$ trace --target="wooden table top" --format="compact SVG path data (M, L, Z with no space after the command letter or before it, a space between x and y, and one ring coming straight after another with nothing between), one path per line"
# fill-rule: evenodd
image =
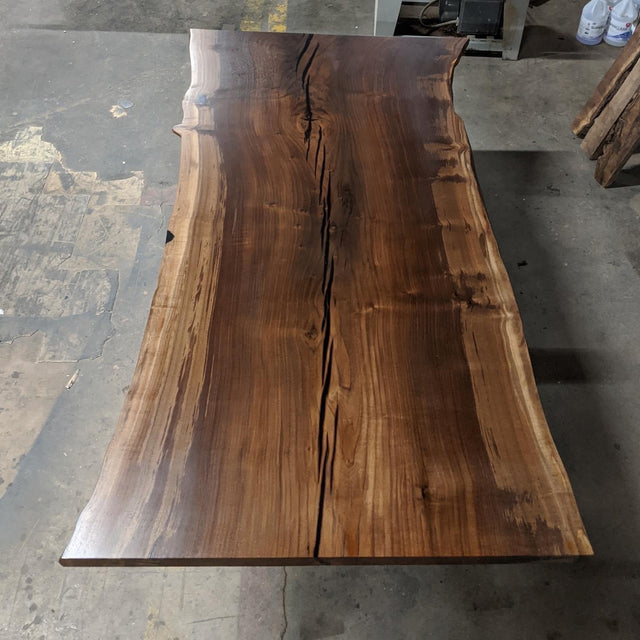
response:
M542 412L514 296L476 185L464 124L454 112L451 93L452 72L466 41L452 38L385 38L195 31L191 33L192 83L185 97L179 189L169 228L175 238L167 244L135 374L97 485L61 560L63 565L148 564L195 565L478 561L587 555L592 553L568 480Z

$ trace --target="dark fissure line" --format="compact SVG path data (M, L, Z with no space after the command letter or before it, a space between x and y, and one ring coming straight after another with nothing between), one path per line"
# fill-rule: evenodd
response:
M314 171L314 175L317 171L317 168L319 155L322 139L323 131L321 126L319 126L318 129L318 138L316 152L315 156ZM322 188L322 184L320 184L320 188ZM323 157L323 162L324 160L324 155Z
M322 363L323 386L320 399L318 433L318 469L321 485L316 534L316 539L314 549L314 557L317 557L317 550L319 549L324 505L324 498L326 487L326 476L327 460L329 453L329 441L328 436L325 432L325 423L328 397L331 384L333 361L333 350L334 346L331 334L331 313L332 291L334 272L334 258L331 256L330 268L327 269L329 246L330 240L328 223L323 239L325 254L325 264L322 289L324 293L322 326L323 336ZM337 414L334 418L334 434L337 427ZM332 470L335 457L335 448L332 454ZM326 441L326 446L323 450L323 441Z
M304 118L307 123L304 135L304 141L306 144L306 160L308 160L310 147L310 141L312 129L313 114L312 114L310 94L309 83L309 77L305 84L305 114Z
M301 80L302 86L305 92L305 113L304 118L306 121L306 127L304 135L304 141L306 144L306 159L308 162L309 156L311 139L313 116L310 93L310 80L309 71L319 47L319 42L315 47L304 68ZM309 45L310 39L308 38L299 57L296 66L296 71L300 59Z
M305 84L308 80L307 75L317 52L319 47L319 43L317 43L302 73L302 79L301 77L302 84L303 89Z
M321 203L322 199L324 180L325 171L326 155L326 148L324 144L322 147L322 162L319 183L319 203Z
M322 476L320 488L319 505L318 516L317 520L315 542L313 552L313 557L318 559L320 546L324 505L326 486L326 472L329 443L327 434L326 439L326 445L322 467Z
M331 173L329 173L327 188L327 194L323 203L323 212L321 224L321 242L323 250L323 270L322 291L325 295L324 306L324 317L328 317L330 310L327 305L327 290L330 290L333 279L334 267L334 260L331 256L331 266L329 266L330 247L331 245L330 239L331 225Z
M311 42L313 37L313 34L309 34L305 40L305 42L301 51L296 60L295 72L296 71L297 72L302 58L310 45Z
M335 461L335 443L338 425L338 414L337 407L334 417L333 433L334 449L330 451L330 436L325 425L332 378L334 344L333 343L331 318L335 261L331 249L331 235L332 231L331 210L332 203L331 184L331 172L326 170L326 148L323 138L323 128L318 126L316 146L313 162L313 172L318 178L318 203L322 208L320 237L323 265L322 283L323 305L321 328L322 334L322 353L321 366L322 386L319 402L317 436L317 470L320 487L313 557L318 558L320 548L325 498L328 482L333 489L333 469ZM301 85L304 91L304 141L306 148L306 160L311 164L310 160L314 117L310 86L310 69L320 45L316 45L308 57L301 76ZM296 61L296 72L311 44L312 36L308 36ZM330 479L327 478L330 460Z
M327 367L324 376L320 400L319 414L318 437L318 475L321 471L321 464L323 453L323 438L325 434L324 426L326 415L327 401L330 388L332 368L333 348L333 344L332 342L329 348L329 353Z
M330 239L329 235L331 218L331 200L330 196L331 186L331 172L329 172L327 188L327 193L322 202L321 240L323 248L325 252L324 268L326 273L328 262L327 249L329 245ZM323 161L323 171L324 171L324 160ZM324 172L321 176L324 177ZM323 286L323 293L324 291L324 284Z

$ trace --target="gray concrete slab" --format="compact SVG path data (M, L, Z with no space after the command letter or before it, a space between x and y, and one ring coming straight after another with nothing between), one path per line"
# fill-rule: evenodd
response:
M602 190L593 180L593 168L570 132L570 121L617 53L609 47L584 48L573 40L581 2L541 3L531 8L521 62L466 57L457 68L454 89L456 108L467 124L481 189L519 303L548 422L571 478L597 556L580 563L538 563L496 566L132 569L62 569L56 562L90 494L134 367L159 264L178 171L179 141L170 130L180 119L180 102L189 80L186 26L275 28L284 23L289 30L350 33L371 31L374 1L262 3L68 0L11 2L0 0L0 310L0 597L0 638L138 639L388 638L572 640L640 637L640 476L640 402L637 390L640 370L640 168L633 160L612 190Z

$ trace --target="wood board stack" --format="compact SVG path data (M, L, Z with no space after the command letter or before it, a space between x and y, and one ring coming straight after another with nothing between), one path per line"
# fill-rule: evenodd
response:
M637 30L599 84L592 95L574 121L572 128L574 134L584 138L581 146L590 159L596 159L595 179L604 187L612 186L618 173L624 166L639 145L640 137L640 30Z

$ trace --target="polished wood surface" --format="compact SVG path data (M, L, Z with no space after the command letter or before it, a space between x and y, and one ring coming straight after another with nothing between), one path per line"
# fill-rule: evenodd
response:
M175 238L167 245L135 375L95 491L60 562L67 565L134 564L251 564L472 561L586 555L592 553L570 487L541 409L515 300L479 195L463 124L452 108L451 75L465 42L459 39L346 37L194 31L191 42L193 82L185 98L179 192L169 228Z

